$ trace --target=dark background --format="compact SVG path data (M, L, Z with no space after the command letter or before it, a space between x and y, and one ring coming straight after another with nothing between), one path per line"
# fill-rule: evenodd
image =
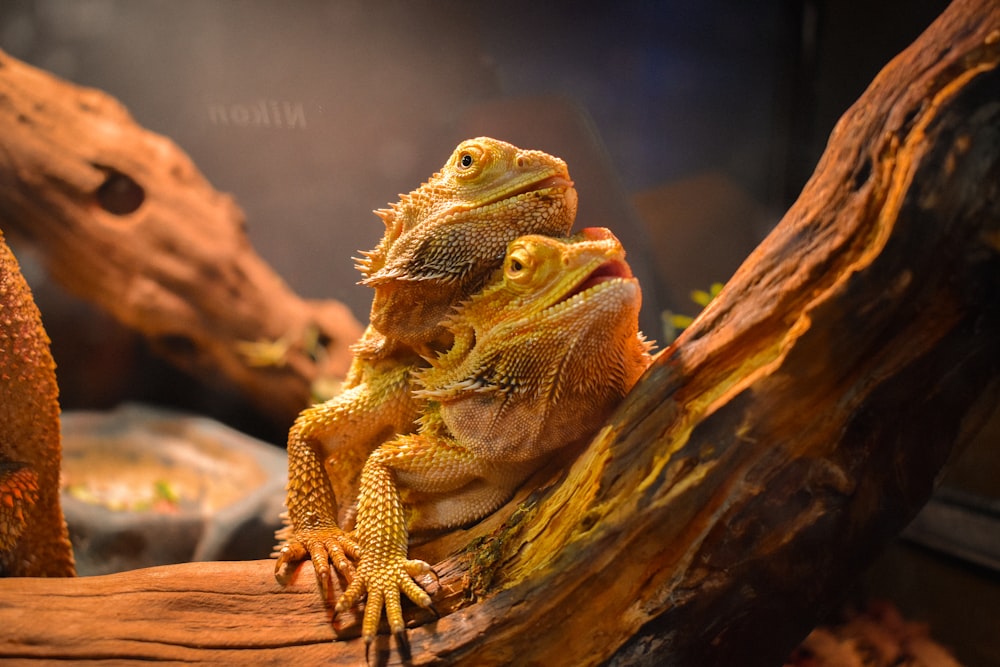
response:
M836 121L888 61L911 42L947 6L944 0L619 2L612 4L553 2L368 2L173 0L4 0L0 6L0 49L65 78L107 91L125 103L139 123L178 142L218 189L232 192L247 214L249 237L260 253L302 296L343 300L365 321L372 294L358 285L350 256L374 246L384 227L370 212L415 187L441 166L459 140L485 134L565 157L581 195L577 226L607 225L621 237L644 288L643 329L662 341L661 310L696 311L687 293L727 279L794 200L813 169ZM31 249L13 241L53 339L64 408L104 408L131 399L202 411L280 445L285 427L260 421L238 397L185 377L151 357L141 340L51 283L33 260ZM996 576L974 572L960 594L950 587L932 599L915 596L923 577L945 582L949 564L924 554L887 569L901 580L888 594L907 599L905 610L931 619L972 664L981 664L984 630L969 618L998 617ZM965 476L973 490L997 493L995 476L985 483L979 465Z

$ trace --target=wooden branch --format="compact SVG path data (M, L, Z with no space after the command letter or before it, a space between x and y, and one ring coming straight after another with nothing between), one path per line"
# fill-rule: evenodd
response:
M472 530L423 547L423 553L453 553L440 567L439 621L418 614L411 635L413 664L495 665L499 664L778 665L857 572L919 510L950 453L969 439L1000 389L1000 139L1000 7L990 0L957 0L930 29L884 70L837 126L819 166L796 204L695 324L657 361L605 430L548 489L523 493L516 503ZM293 661L357 664L364 650L358 641L327 643L356 633L349 616L330 621L315 592L307 564L286 590L271 583L271 562L184 565L74 581L0 580L0 627L6 629L0 655L45 658L119 657L217 662L237 654L242 662ZM380 658L397 660L386 639Z
M315 381L344 374L351 360L348 346L358 338L361 328L345 306L333 301L309 303L296 296L251 247L245 235L243 214L231 198L214 190L184 153L171 141L138 126L118 102L101 91L74 86L0 52L0 199L0 226L27 236L39 246L50 274L69 290L94 303L151 340L158 351L183 368L210 379L226 377L265 413L286 424L309 402ZM268 358L268 342L278 341L276 358Z

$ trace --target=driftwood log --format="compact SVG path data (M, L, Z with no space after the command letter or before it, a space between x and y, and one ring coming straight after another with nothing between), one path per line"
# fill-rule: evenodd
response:
M779 665L878 549L899 532L928 498L943 464L969 439L994 404L1000 376L1000 6L993 0L957 0L912 46L891 62L837 125L815 174L786 216L704 313L657 361L606 428L560 477L471 531L425 548L442 551L476 540L440 564L439 621L417 614L410 634L413 664ZM125 659L358 664L364 651L359 641L330 641L357 635L353 617L331 618L316 594L308 563L284 589L273 582L270 561L172 566L90 579L0 581L0 656L45 659ZM379 660L399 660L388 639L379 645Z
M251 247L245 234L243 213L230 196L215 191L183 151L170 140L138 126L119 102L101 91L75 86L0 52L0 228L19 233L37 244L50 275L68 290L92 302L149 339L156 350L183 369L213 381L223 377L278 423L288 423L311 401L314 384L345 374L351 358L349 348L362 330L347 308L335 301L307 302L296 295Z

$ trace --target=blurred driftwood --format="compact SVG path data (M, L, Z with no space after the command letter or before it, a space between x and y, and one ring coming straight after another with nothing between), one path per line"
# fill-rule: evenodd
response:
M318 380L344 375L350 360L349 346L362 330L347 308L335 301L307 302L296 295L252 249L245 234L243 214L230 196L215 191L182 150L169 140L137 125L121 104L103 92L71 84L0 53L0 228L25 235L37 245L50 274L70 291L90 301L148 338L159 352L182 368L214 381L221 375L238 388L263 412L287 424L311 401L310 388Z
M420 615L411 634L413 664L776 665L802 639L863 566L921 508L947 458L969 439L995 402L1000 376L1000 8L993 0L957 0L917 42L887 66L836 127L824 156L796 204L699 319L665 352L590 447L548 488L522 497L479 527L422 547L425 556L455 552L440 565L439 621ZM331 620L318 599L307 563L286 590L271 582L271 562L190 564L75 581L0 580L0 655L30 658L107 658L359 663L364 650L359 641L329 642L356 634L351 615ZM400 659L386 639L379 658Z

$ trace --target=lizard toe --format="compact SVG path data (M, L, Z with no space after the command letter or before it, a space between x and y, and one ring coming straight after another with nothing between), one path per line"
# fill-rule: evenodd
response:
M404 566L404 571L412 577L417 577L426 574L434 574L435 578L438 577L431 566L423 560L410 559L405 561Z
M335 612L340 613L349 609L366 593L366 585L364 576L357 576L351 580L347 588L343 593L335 606Z
M317 581L317 585L325 599L329 601L333 599L333 575L330 566L330 560L329 555L324 548L314 548L309 551L315 574Z
M278 576L284 566L299 562L308 556L305 548L301 543L296 541L287 543L281 546L280 550L278 551L274 569L275 576Z
M399 588L408 598L421 607L426 608L431 606L431 597L422 587L408 576L399 580Z
M368 590L368 596L365 607L362 625L362 635L366 644L371 644L377 634L379 624L381 620L384 598L383 591L379 589Z
M392 634L397 635L403 633L405 629L405 625L402 612L400 593L400 587L394 586L388 586L383 594L383 602L389 627Z
M319 553L326 562L333 563L335 569L349 579L353 578L354 572L354 566L348 557L348 552L352 551L351 547L345 545L343 537L328 537L320 539L316 545L309 550L313 553Z

